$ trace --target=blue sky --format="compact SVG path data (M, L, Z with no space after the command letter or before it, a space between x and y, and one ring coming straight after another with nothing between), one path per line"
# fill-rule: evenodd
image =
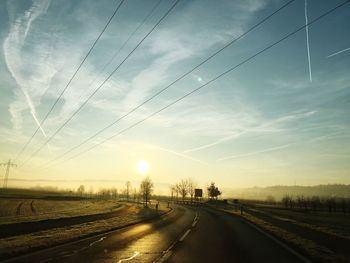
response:
M150 164L150 174L155 182L170 184L181 178L192 177L199 185L214 181L227 187L239 187L257 185L290 184L349 183L350 153L349 133L350 119L350 37L348 25L350 5L346 5L309 27L311 82L305 29L204 88L138 126L73 160L42 170L40 166L66 151L127 112L192 68L215 51L287 2L278 0L202 1L181 1L89 102L49 144L25 165L16 169L14 177L32 179L77 179L86 180L98 177L102 180L140 180L134 167L138 160L146 159ZM13 0L0 2L0 39L2 48L0 54L0 149L1 161L14 158L33 133L70 78L120 1L83 1ZM45 141L79 106L136 45L170 7L175 1L156 1L126 0L71 84L32 142L16 162L21 163ZM259 27L229 47L179 82L88 144L86 148L129 126L242 61L305 23L305 1L296 0ZM307 16L310 21L343 1L307 0ZM125 42L155 6L153 13L125 45ZM110 65L101 71L108 60L124 45Z

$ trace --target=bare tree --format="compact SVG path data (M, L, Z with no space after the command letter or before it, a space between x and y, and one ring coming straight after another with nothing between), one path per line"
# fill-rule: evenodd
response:
M188 188L188 192L190 195L191 199L191 203L192 203L195 192L195 189L196 185L194 181L190 178L187 180Z
M84 185L80 185L77 190L78 194L81 196L84 194L85 190L85 189Z
M176 201L178 201L179 196L180 192L180 188L179 184L176 184L175 187L176 197Z
M188 193L188 181L183 179L182 179L178 185L180 194L181 194L182 198L183 201L186 197Z
M148 202L150 198L153 191L153 183L149 177L147 177L141 182L140 189L140 193L142 194L145 204L146 208L148 206Z
M129 201L129 197L131 188L131 183L132 182L128 181L126 183L126 188L125 193L127 201Z
M112 188L111 190L111 194L113 199L116 200L118 196L118 190L116 188Z
M137 196L137 190L138 189L134 188L133 195L133 201L136 202Z
M176 192L176 186L172 185L170 187L171 197L171 201L173 201L174 195Z

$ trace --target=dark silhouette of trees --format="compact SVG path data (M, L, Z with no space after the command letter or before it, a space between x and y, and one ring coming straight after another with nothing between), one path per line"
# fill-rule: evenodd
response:
M215 198L217 200L220 195L222 194L220 190L216 187L214 182L211 182L210 186L207 188L208 194L210 198L211 199Z
M321 206L321 201L320 197L316 196L312 196L310 200L312 209L314 210L312 211L317 211Z

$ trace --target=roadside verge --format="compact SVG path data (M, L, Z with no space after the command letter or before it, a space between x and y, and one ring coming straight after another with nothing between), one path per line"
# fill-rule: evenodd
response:
M212 208L224 212L229 215L236 216L241 218L248 224L253 227L258 231L273 239L282 246L288 250L293 251L293 254L299 254L299 258L306 262L322 262L337 263L348 262L344 256L337 254L325 247L313 241L270 223L249 213L249 211L244 211L242 215L240 211L230 210L209 206Z

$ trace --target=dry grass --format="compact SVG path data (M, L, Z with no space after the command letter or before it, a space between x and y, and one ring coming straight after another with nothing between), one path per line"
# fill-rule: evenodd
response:
M286 230L271 224L265 221L250 214L246 213L242 215L237 211L229 210L229 213L231 213L241 217L258 226L265 230L266 232L270 233L280 239L285 241L286 243L300 251L308 257L317 262L338 263L344 263L349 261L346 258L340 255L335 254L327 248L318 244L311 240L309 240ZM224 211L228 212L227 210Z
M350 214L336 213L321 212L307 211L309 212L294 211L283 209L273 209L258 207L257 211L268 213L272 217L276 217L279 219L290 220L294 224L298 225L322 232L328 234L335 235L342 238L350 239Z

